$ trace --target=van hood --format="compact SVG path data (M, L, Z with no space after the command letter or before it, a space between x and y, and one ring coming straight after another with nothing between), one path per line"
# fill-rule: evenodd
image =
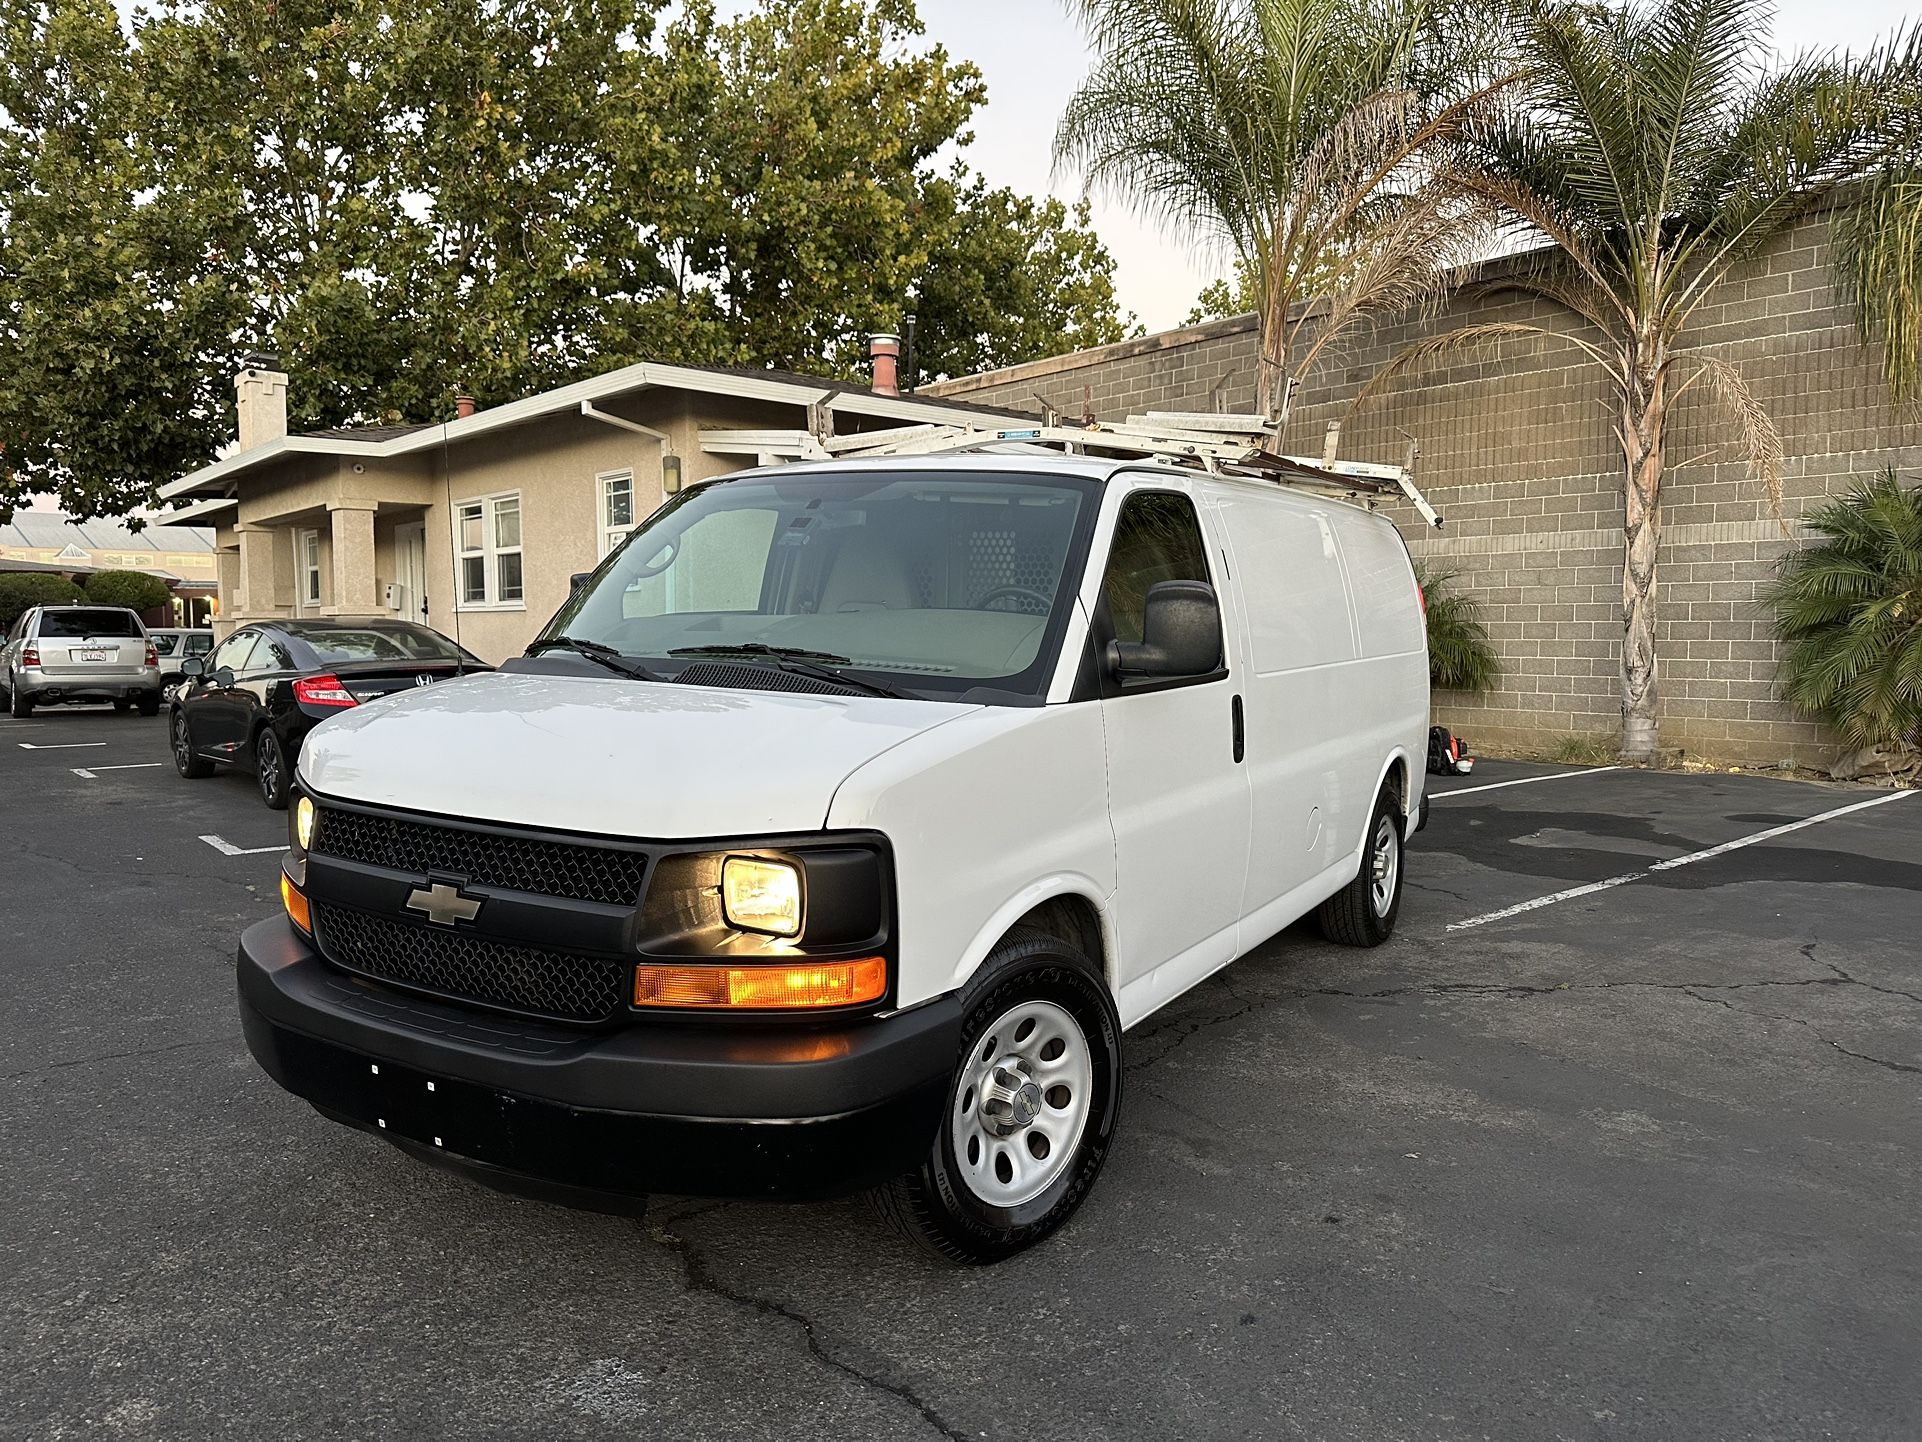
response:
M866 762L915 735L982 708L972 705L860 696L798 695L588 677L489 673L417 688L345 711L308 734L298 768L303 782L320 796L455 817L561 830L656 839L720 837L820 829L840 782Z

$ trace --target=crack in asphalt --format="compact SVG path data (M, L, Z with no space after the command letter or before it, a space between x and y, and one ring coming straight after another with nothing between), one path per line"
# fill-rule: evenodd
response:
M1684 989L1686 994L1699 1001L1720 1006L1736 1014L1791 1023L1804 1027L1819 1040L1843 1055L1870 1063L1896 1073L1922 1075L1922 1067L1889 1060L1853 1050L1842 1045L1805 1019L1773 1013L1761 1012L1738 1006L1726 999L1706 996Z
M823 1364L865 1387L892 1397L914 1409L921 1419L949 1442L974 1442L970 1435L950 1425L931 1404L906 1384L893 1383L865 1372L827 1349L812 1318L784 1303L731 1288L714 1276L699 1249L670 1227L729 1206L725 1201L677 1215L668 1223L648 1225L649 1238L674 1253L681 1260L686 1290L706 1292L738 1307L763 1315L774 1315L801 1328L810 1353Z
M93 1056L74 1058L0 1075L0 1083L42 1075L77 1066L102 1064L115 1061L138 1058L191 1049L227 1045L227 1038L183 1042Z
M1833 974L1828 976L1733 982L1674 982L1618 981L1555 984L1431 983L1361 992L1331 987L1290 987L1264 997L1250 998L1238 990L1219 972L1214 980L1238 1005L1201 1017L1183 1017L1146 1031L1134 1039L1137 1046L1168 1036L1166 1044L1127 1063L1123 1069L1130 1073L1150 1067L1186 1044L1197 1034L1283 1002L1316 997L1369 1001L1415 996L1518 997L1625 989L1676 991L1700 1001L1710 1001L1753 1016L1772 1016L1700 994L1704 992L1854 985L1875 992L1922 1003L1922 995L1860 981L1832 963L1822 962ZM1922 1068L1853 1051L1796 1017L1775 1016L1805 1026L1839 1053L1898 1072L1922 1074ZM1800 950L1813 962L1812 942Z

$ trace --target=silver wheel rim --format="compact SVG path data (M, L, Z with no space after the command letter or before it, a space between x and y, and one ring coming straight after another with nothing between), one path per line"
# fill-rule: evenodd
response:
M277 742L271 739L271 733L263 733L259 748L257 767L260 786L263 796L271 798L278 786L279 754Z
M1379 916L1386 916L1394 897L1399 871L1399 837L1391 817L1383 816L1378 823L1371 865L1372 869L1371 895L1375 913Z
M181 713L176 712L173 719L174 749L177 763L183 767L191 759L192 751L190 738L186 719Z
M1035 1199L1053 1185L1071 1165L1091 1113L1094 1065L1083 1028L1068 1010L1052 1002L1032 999L1013 1006L982 1032L962 1064L951 1100L950 1135L963 1182L979 1200L996 1207L1011 1208Z

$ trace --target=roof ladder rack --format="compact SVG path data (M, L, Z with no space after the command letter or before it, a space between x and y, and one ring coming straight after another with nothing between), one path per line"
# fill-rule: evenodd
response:
M1444 522L1413 481L1412 467L1334 460L1339 432L1331 423L1325 456L1315 459L1269 454L1261 445L1274 431L1265 417L1232 414L1149 412L1119 423L1071 424L1059 420L1027 426L917 425L886 431L837 435L829 446L838 457L877 457L1052 449L1068 454L1095 454L1195 466L1214 474L1253 479L1334 495L1372 507L1388 494L1403 496L1431 527L1440 528Z

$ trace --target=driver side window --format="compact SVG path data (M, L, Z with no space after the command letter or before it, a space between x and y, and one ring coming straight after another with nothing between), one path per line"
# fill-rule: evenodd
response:
M244 631L231 636L214 651L207 668L209 673L217 672L224 668L236 673L242 672L258 638L258 632Z
M1139 643L1143 638L1143 617L1148 590L1161 581L1190 580L1212 584L1207 564L1206 547L1192 502L1186 496L1165 492L1144 492L1128 497L1118 519L1102 588L1115 640Z

